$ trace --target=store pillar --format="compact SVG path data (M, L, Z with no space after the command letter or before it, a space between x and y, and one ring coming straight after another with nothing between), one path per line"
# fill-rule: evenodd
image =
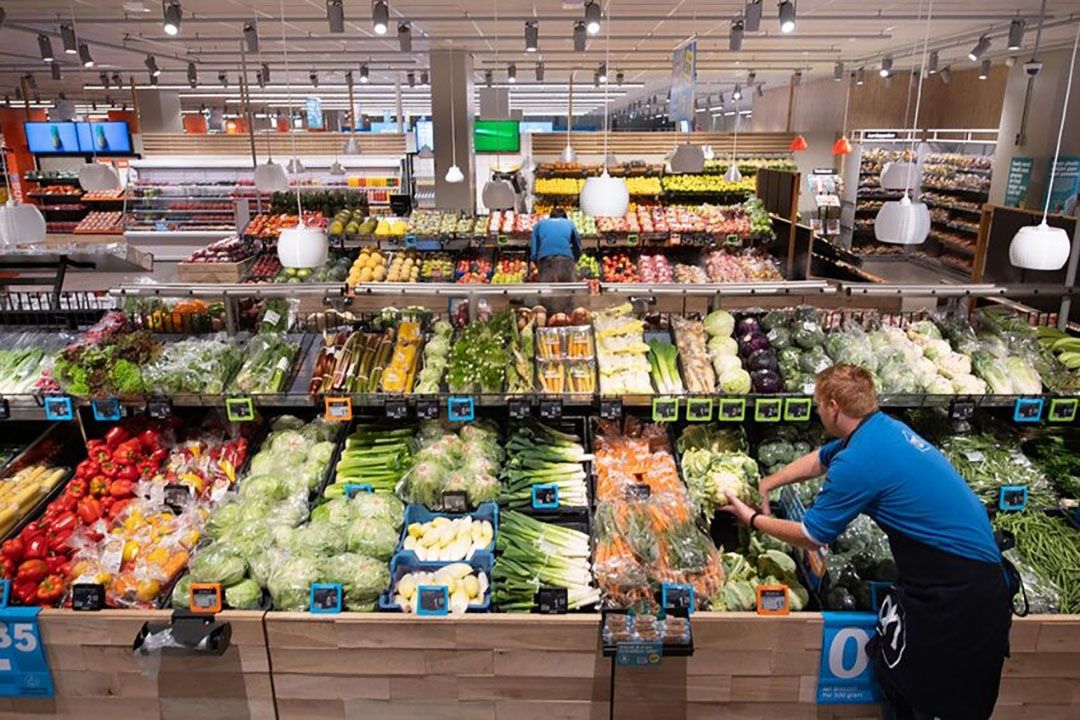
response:
M435 199L437 207L444 210L466 210L472 212L475 208L475 176L472 143L474 109L473 92L473 58L467 51L459 49L434 50L430 53L432 110L435 161ZM465 178L459 183L448 183L444 177L455 161Z

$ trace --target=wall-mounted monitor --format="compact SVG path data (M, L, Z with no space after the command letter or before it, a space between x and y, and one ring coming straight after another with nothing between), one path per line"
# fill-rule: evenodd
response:
M129 129L127 121L106 121L104 122L90 122L76 123L81 153L114 156L133 155L133 148Z
M76 123L68 122L24 122L24 128L29 151L37 155L78 155L82 154L79 146Z
M511 153L520 151L520 134L519 121L513 120L483 120L477 119L474 125L474 147L476 153L485 153L504 152Z
M433 150L434 146L433 122L430 120L418 120L415 126L416 145L418 150L426 147Z

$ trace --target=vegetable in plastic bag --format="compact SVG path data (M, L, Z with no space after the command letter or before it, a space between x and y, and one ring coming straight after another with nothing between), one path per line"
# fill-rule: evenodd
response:
M346 609L353 611L372 611L379 594L389 586L390 576L385 561L378 561L357 553L343 553L321 561L319 577L321 582L341 584L344 593L343 604Z
M225 588L224 597L226 605L231 608L240 610L255 609L260 607L262 599L262 588L257 582L251 579L245 579L240 582Z
M357 518L346 528L346 545L349 552L359 553L383 561L388 561L396 550L399 539L399 531L384 520L369 518Z
M319 581L320 574L319 563L311 558L296 557L286 559L275 566L268 577L267 586L275 609L285 611L302 611L308 609L310 598L310 585Z
M232 552L228 546L219 543L210 546L197 553L190 565L190 576L194 582L213 583L220 583L223 587L235 584L242 580L247 570L247 565L245 561Z
M723 310L717 310L708 314L703 321L706 329L710 336L717 336L730 337L733 333L735 326L735 322L733 316L729 313Z

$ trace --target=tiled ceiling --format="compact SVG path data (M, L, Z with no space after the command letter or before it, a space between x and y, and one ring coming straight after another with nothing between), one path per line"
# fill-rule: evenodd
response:
M583 17L582 0L390 0L391 28L384 37L373 33L370 0L344 0L345 33L329 33L325 0L182 0L184 19L177 37L163 33L161 1L89 0L0 0L7 17L0 31L0 93L13 97L23 75L32 72L42 101L64 91L70 100L123 103L126 92L100 87L99 72L118 73L126 83L149 87L145 56L152 53L162 71L158 87L180 90L185 107L239 102L238 80L244 60L253 79L260 63L269 64L272 78L266 89L251 88L255 103L282 108L287 101L286 77L292 82L294 95L318 94L328 107L345 106L344 73L369 63L372 83L358 88L358 102L369 112L391 107L395 82L404 84L405 109L420 113L428 109L428 90L420 83L430 48L466 48L475 56L477 86L483 84L483 70L493 69L496 84L505 84L507 64L516 63L518 76L510 101L531 115L566 113L568 78L575 77L575 110L585 112L603 106L603 91L594 87L594 72L606 60L612 81L609 90L616 106L667 90L673 49L692 39L698 40L698 93L725 91L753 70L766 87L784 83L797 68L806 76L830 75L839 60L850 70L862 65L873 66L891 54L899 71L917 62L930 0L799 0L795 32L786 35L779 32L776 0L763 0L761 31L746 32L740 52L729 49L730 22L745 9L742 1L603 0L604 17L599 34L589 37L585 51L573 50L573 23ZM1013 54L1026 60L1033 50L1042 0L940 0L932 4L928 47L939 50L941 65L971 66L966 53L984 32L993 38L989 57L998 62ZM1070 45L1080 10L1079 0L1046 0L1042 48ZM75 55L64 55L58 27L74 18L79 39L88 43L96 67L85 71ZM62 71L61 81L51 79L49 67L42 62L35 34L48 33ZM1028 21L1023 48L1015 53L1005 48L1010 20L1018 15ZM260 52L241 57L242 25L257 18ZM524 22L531 19L539 24L539 52L525 53ZM399 50L396 24L408 21L412 31L412 52ZM186 80L188 62L196 64L200 87L191 91ZM544 63L544 83L535 80L535 63ZM407 72L415 72L416 88L408 88ZM617 71L623 72L624 86L613 85ZM320 88L313 91L310 75L317 74ZM226 73L228 88L217 81L220 72ZM286 75L286 44L290 72Z

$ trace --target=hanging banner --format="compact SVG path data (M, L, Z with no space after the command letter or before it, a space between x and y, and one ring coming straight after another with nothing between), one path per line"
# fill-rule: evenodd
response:
M692 123L694 119L694 97L696 78L696 41L687 44L673 51L672 76L668 115L671 120L677 123L681 122Z
M1033 157L1014 156L1011 160L1004 199L1004 205L1019 208L1026 207L1033 163Z
M1053 214L1075 215L1077 210L1077 202L1080 195L1080 157L1072 156L1064 156L1059 158L1053 184L1048 190L1050 194L1049 212ZM1049 183L1049 169L1048 171L1048 185Z
M41 642L37 618L40 607L5 607L0 610L0 697L50 698L54 696L54 688L50 669Z
M322 130L324 125L320 99L315 97L306 97L306 107L307 125L308 129L317 130Z
M817 695L817 704L830 704L873 703L880 699L880 692L873 678L873 668L865 645L876 634L877 617L874 613L862 612L822 612L824 623Z

